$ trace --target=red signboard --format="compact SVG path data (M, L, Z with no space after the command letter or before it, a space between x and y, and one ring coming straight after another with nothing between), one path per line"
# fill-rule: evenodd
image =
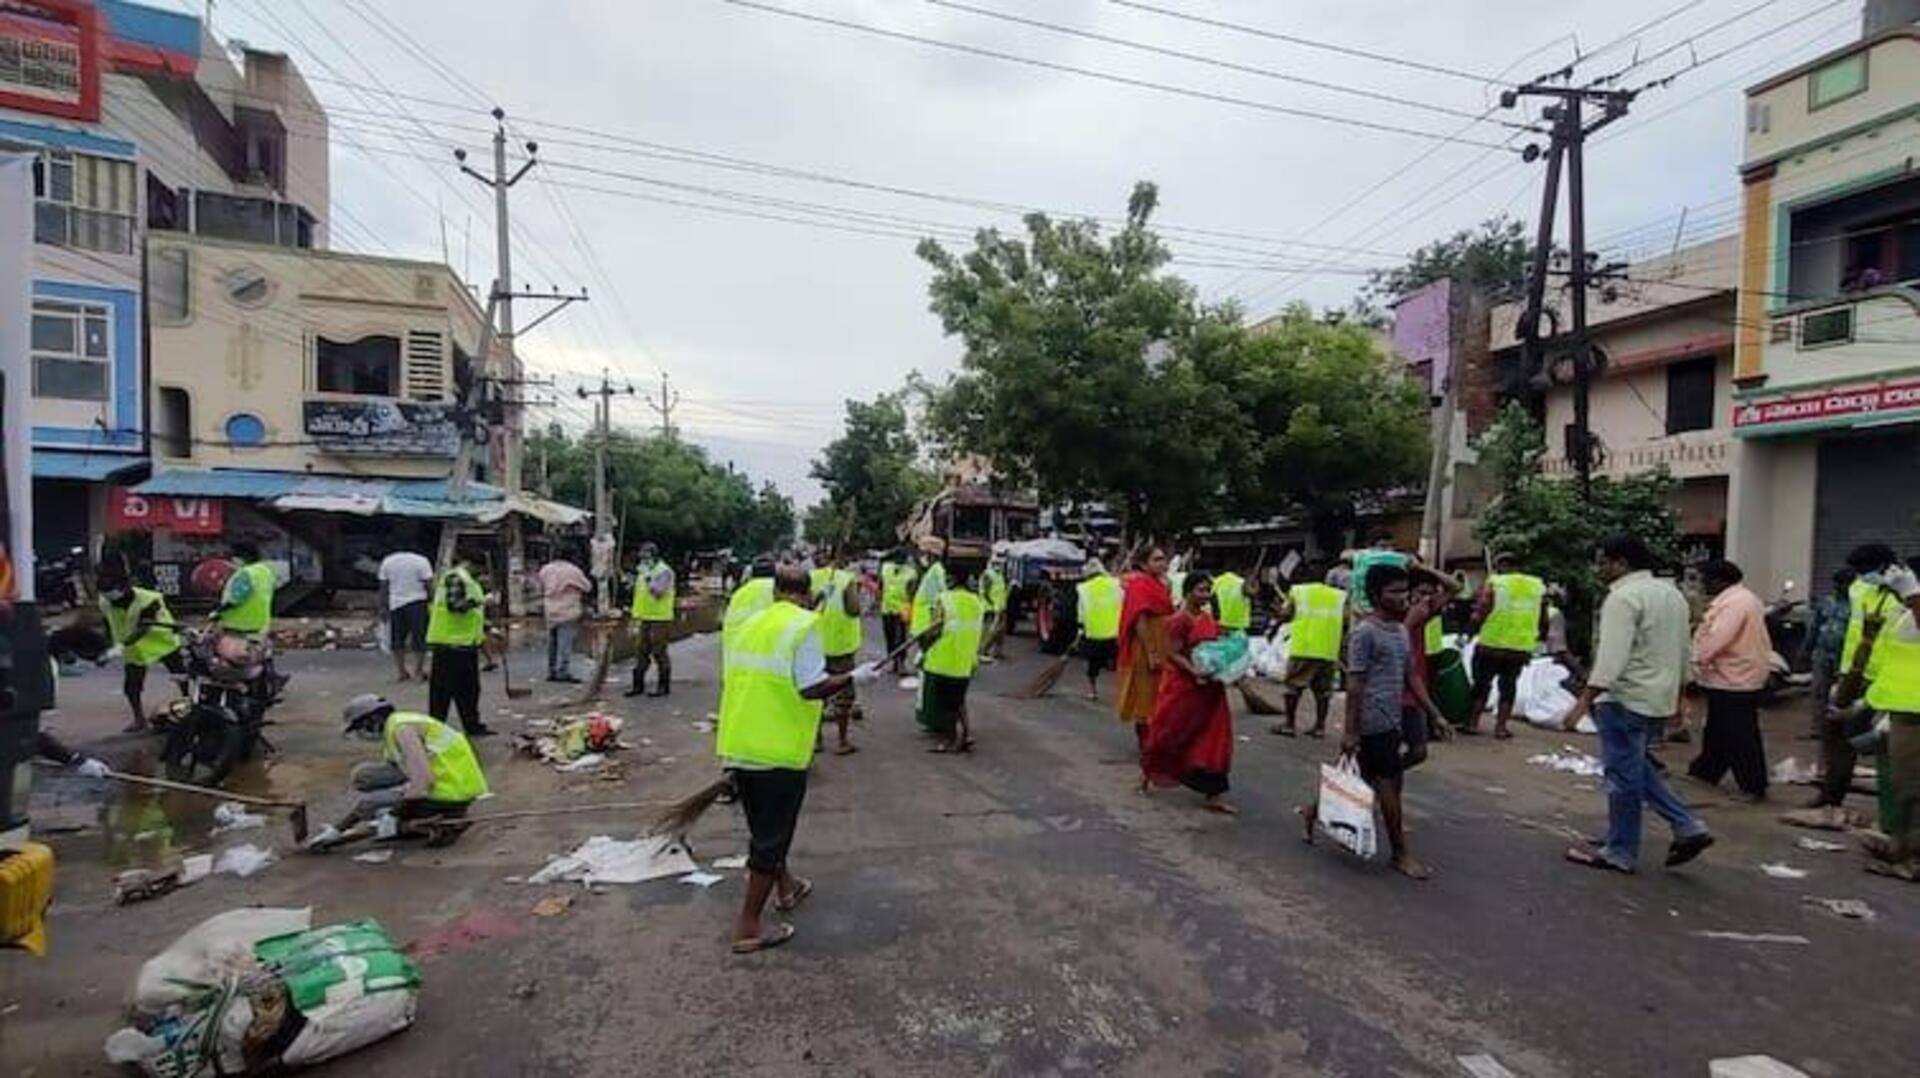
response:
M160 529L178 534L217 535L223 531L222 503L218 499L199 497L148 496L133 493L124 488L110 488L108 503L108 530L113 531L142 531Z
M1770 426L1822 421L1846 417L1920 409L1920 379L1867 386L1858 386L1791 395L1739 404L1735 409L1733 420L1735 428L1752 429Z
M81 121L98 121L100 114L101 74L100 14L92 0L34 0L28 3L9 3L0 12L0 46L11 63L0 69L0 106Z

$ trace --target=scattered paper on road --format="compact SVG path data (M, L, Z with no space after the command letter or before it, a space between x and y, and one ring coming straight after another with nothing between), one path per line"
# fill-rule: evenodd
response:
M1771 933L1750 933L1734 931L1703 930L1694 932L1693 935L1703 938L1737 942L1768 943L1792 945L1806 945L1811 942L1806 936L1795 934Z
M679 882L699 887L704 889L722 881L725 877L718 874L702 871L694 871L680 878Z
M1545 766L1554 770L1582 776L1599 776L1603 774L1603 766L1600 760L1571 746L1563 746L1562 751L1536 755L1528 758L1529 763Z
M623 841L602 835L590 838L570 853L552 861L528 879L529 884L543 884L563 880L591 883L636 883L668 876L680 876L698 870L685 847L666 835Z
M544 918L556 917L566 912L573 903L573 896L569 894L557 894L545 897L538 901L532 908L531 912L533 916Z
M216 825L209 831L209 835L217 835L225 832L263 827L267 821L264 815L247 812L242 804L235 802L223 802L216 806L213 816Z
M1857 920L1874 920L1878 916L1868 903L1859 899L1847 899L1806 896L1801 900L1806 904L1820 908L1842 918Z
M742 869L746 867L747 861L746 855L735 855L716 859L711 866L716 869Z
M245 844L222 850L215 863L214 870L219 873L230 874L246 878L258 873L276 860L272 849Z
M1516 1078L1513 1072L1498 1062L1493 1056L1484 1054L1456 1056L1459 1065L1473 1078Z
M1752 1055L1711 1060L1709 1064L1709 1078L1811 1078L1804 1072L1767 1055Z
M1806 871L1783 863L1762 863L1759 867L1761 871L1771 878L1782 879L1801 879L1810 874Z
M1798 839L1796 844L1800 849L1816 852L1844 852L1846 848L1844 844L1827 841L1803 836Z
M368 851L355 855L352 860L359 863L376 864L384 864L392 859L393 853L392 849L381 849Z
M1770 778L1773 783L1784 785L1792 784L1801 785L1812 784L1818 780L1818 768L1811 763L1801 764L1796 757L1790 756L1777 762L1770 771Z

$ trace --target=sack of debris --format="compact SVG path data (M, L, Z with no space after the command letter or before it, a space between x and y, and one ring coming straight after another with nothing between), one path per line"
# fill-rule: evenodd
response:
M106 1054L113 1063L134 1063L155 1078L264 1074L280 1067L310 1065L351 1052L407 1028L413 1023L421 979L417 968L376 921L365 920L313 929L309 910L253 909L230 911L203 922L143 967L130 1002L130 1024L107 1039Z

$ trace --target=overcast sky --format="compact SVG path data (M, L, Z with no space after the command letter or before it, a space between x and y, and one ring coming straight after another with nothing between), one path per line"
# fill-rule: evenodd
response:
M667 371L684 398L676 415L691 436L807 503L819 496L805 464L837 428L841 401L896 388L912 369L936 376L955 367L958 351L926 309L926 273L909 234L1018 224L1006 212L770 173L761 165L950 197L1113 217L1139 178L1160 184L1163 223L1189 230L1177 269L1212 299L1238 298L1256 317L1289 300L1343 306L1368 267L1502 210L1533 219L1541 167L1475 144L1507 140L1512 111L1468 127L1497 91L1464 75L1519 80L1556 67L1663 16L1672 17L1582 64L1583 78L1640 63L1620 80L1631 86L1707 61L1643 97L1588 153L1590 233L1644 253L1671 245L1684 206L1688 242L1732 229L1744 85L1858 35L1857 0L1624 0L1568 6L1509 0L1145 0L1157 6L1451 71L1447 74L1198 24L1099 0L965 0L965 4L1411 102L1385 101L999 21L923 0L764 0L768 6L1334 119L1324 120L1014 63L709 0L218 0L215 33L293 53L332 112L336 247L440 258L481 284L491 275L491 213L484 189L453 170L449 148L486 149L484 105L505 107L518 137L540 139L543 165L513 192L517 284L590 289L594 302L561 313L522 342L529 363L564 380L560 403L539 413L578 427L589 413L567 390L606 367L644 393ZM637 395L617 404L617 423L657 421ZM407 49L426 50L456 72L442 75ZM736 159L728 169L661 148Z

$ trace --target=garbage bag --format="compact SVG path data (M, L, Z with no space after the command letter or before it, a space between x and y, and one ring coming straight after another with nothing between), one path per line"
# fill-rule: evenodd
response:
M1194 646L1192 658L1195 667L1213 679L1224 684L1232 684L1247 674L1251 665L1251 655L1245 633L1236 632L1223 637Z
M1339 845L1362 858L1371 858L1377 850L1377 836L1374 818L1374 790L1361 778L1356 762L1350 757L1344 757L1336 764L1321 764L1318 800L1317 825Z

